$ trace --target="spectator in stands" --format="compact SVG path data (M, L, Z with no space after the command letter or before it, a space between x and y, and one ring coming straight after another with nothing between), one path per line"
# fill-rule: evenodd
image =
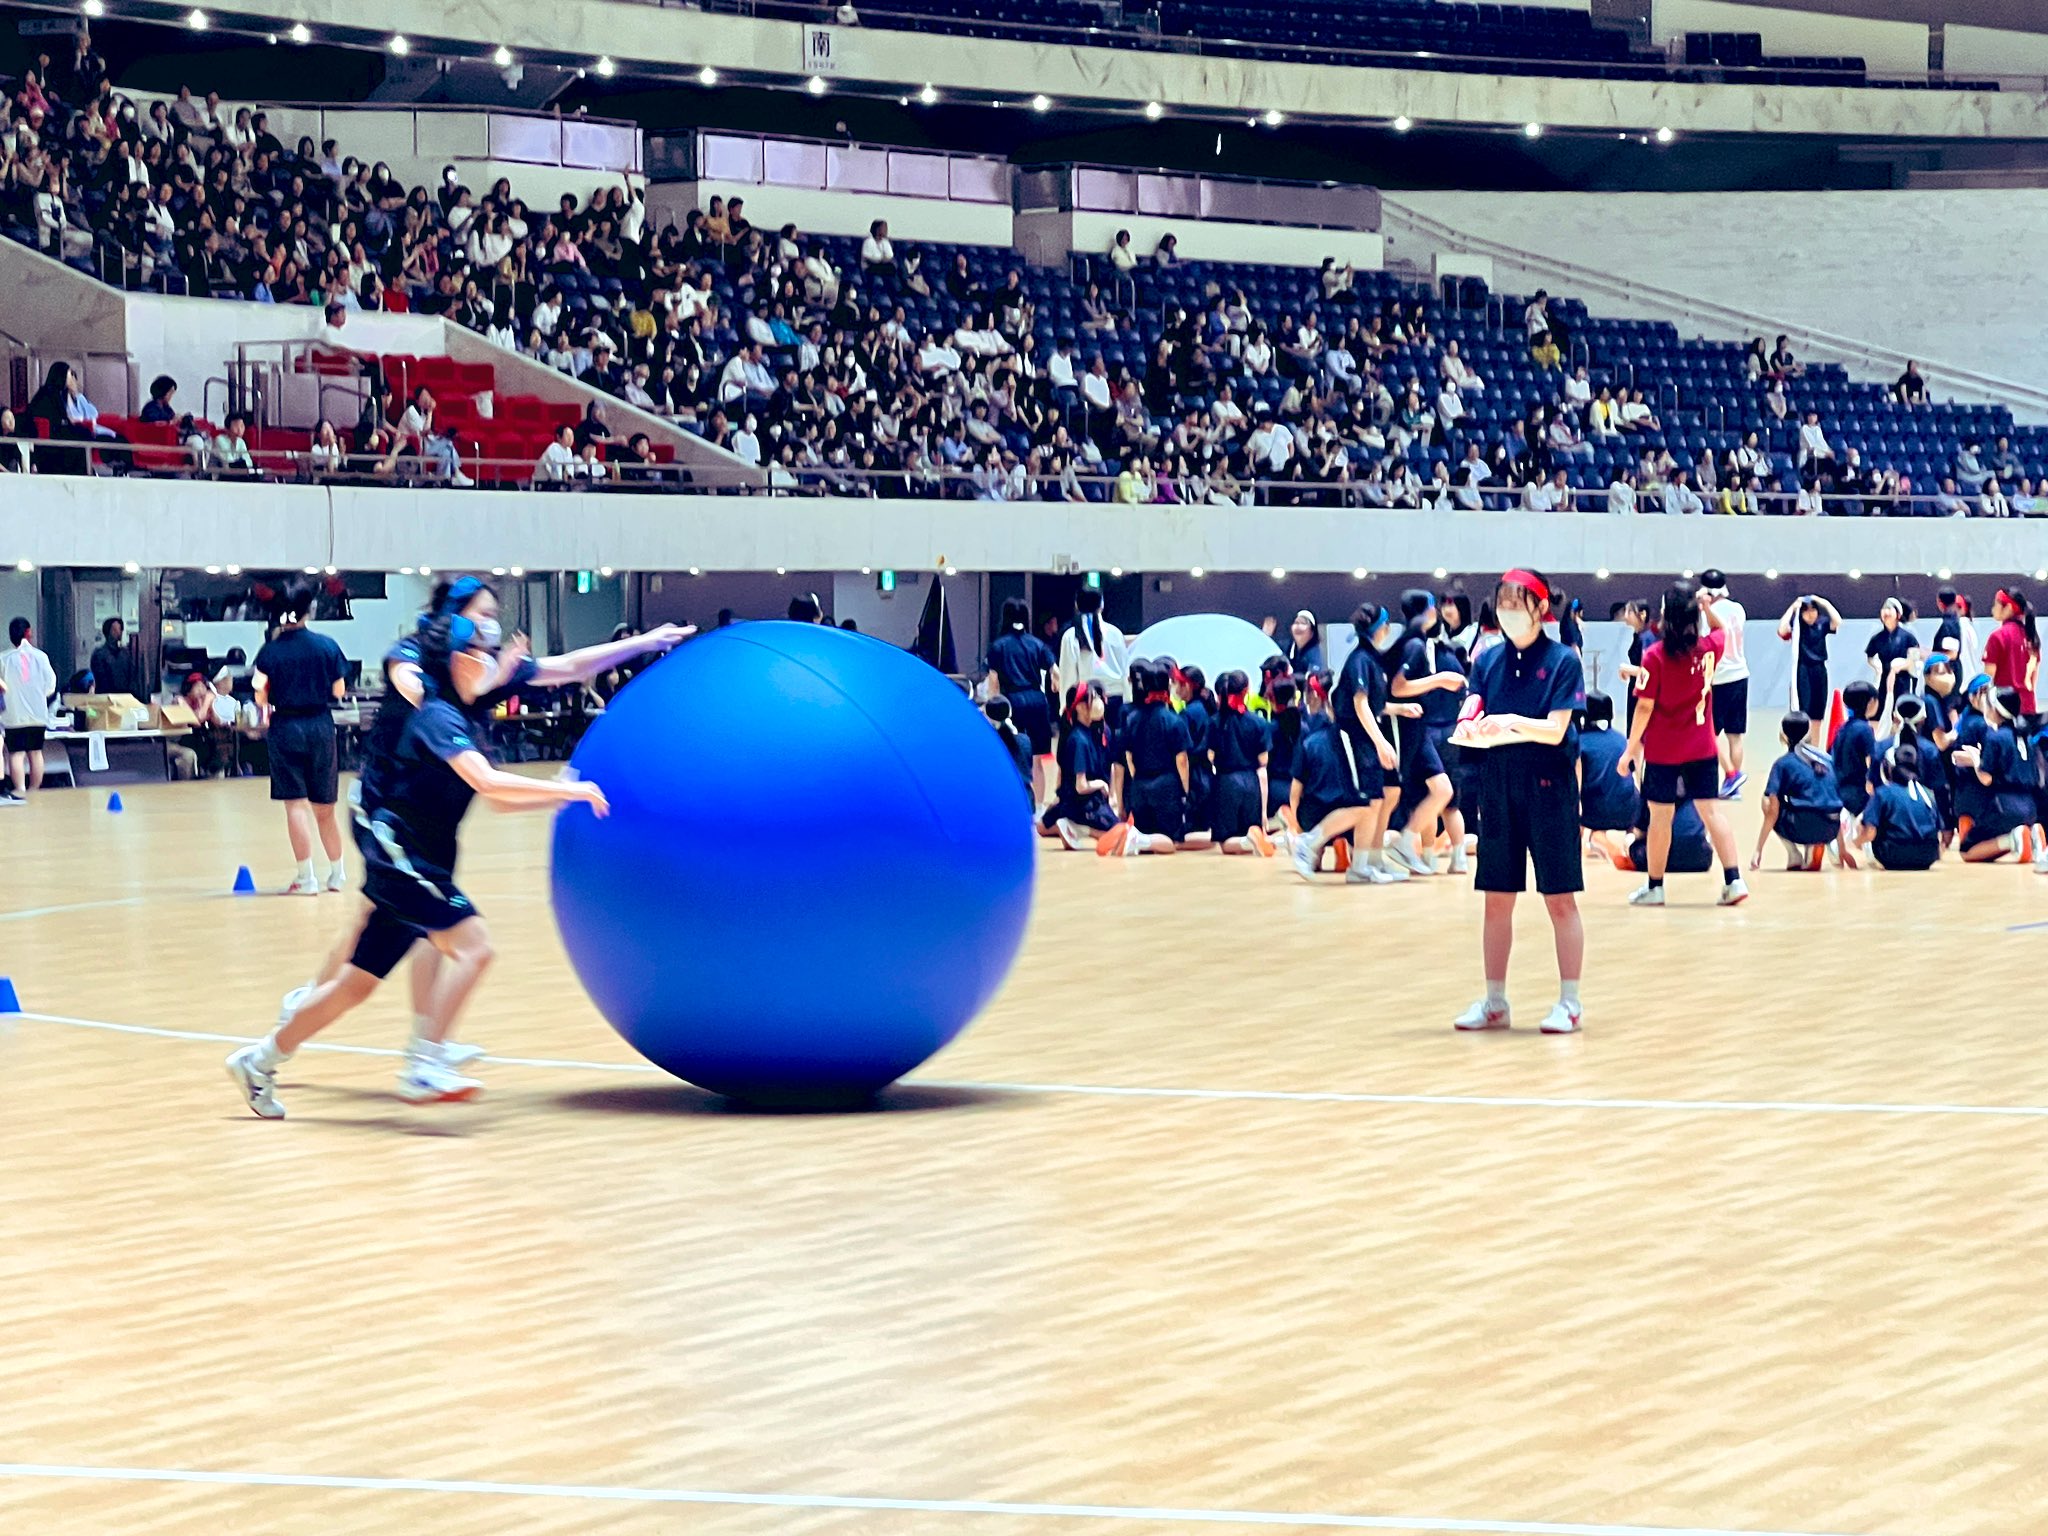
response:
M221 431L212 438L209 451L209 465L216 473L237 476L254 476L258 471L247 438L247 417L240 411L229 413Z
M1528 340L1533 351L1541 339L1548 336L1552 329L1548 306L1548 295L1546 290L1538 289L1524 308L1523 319Z
M895 250L890 239L888 221L878 219L871 223L868 234L863 242L860 253L863 276L870 279L894 277L899 270Z
M554 438L542 452L532 474L532 483L537 487L562 485L575 475L580 458L575 447L575 433L572 425L564 424L558 429Z
M1619 412L1609 387L1602 386L1597 397L1592 400L1585 413L1585 431L1587 436L1599 439L1611 439L1620 436Z
M1619 425L1625 433L1660 432L1663 424L1648 403L1642 388L1635 388L1619 406Z
M1752 380L1757 380L1766 376L1770 370L1770 352L1762 336L1757 336L1750 342L1745 355L1745 365L1747 376Z
M1817 472L1809 471L1800 476L1794 509L1795 515L1807 515L1818 516L1826 514L1821 478Z
M1909 406L1924 405L1928 403L1928 393L1925 379L1919 372L1917 362L1909 358L1902 373L1893 386L1892 393L1901 404Z
M1171 231L1162 234L1151 259L1155 267L1166 268L1175 266L1179 263L1177 238Z
M20 444L20 430L12 408L0 405L0 473L28 473L31 467L28 454Z
M1769 373L1772 378L1781 381L1802 375L1804 370L1790 350L1787 336L1781 334L1776 339L1769 361Z
M1688 472L1683 469L1676 469L1665 484L1662 496L1664 510L1667 515L1698 515L1704 512L1705 506L1701 497L1690 484Z
M1955 457L1953 468L1956 483L1968 487L1972 493L1981 493L1986 485L1993 477L1994 471L1982 463L1979 443L1975 438L1965 440Z
M1545 330L1534 339L1531 348L1531 358L1536 367L1547 370L1562 368L1562 354L1553 332Z
M1439 364L1439 372L1444 379L1457 387L1462 397L1468 397L1483 393L1485 389L1485 380L1466 364L1459 350L1459 343L1455 338L1446 342Z
M152 424L168 424L176 422L177 413L172 405L178 387L176 381L168 375L158 375L149 386L149 400L143 407L139 418L142 422Z
M1535 512L1553 512L1570 509L1570 493L1567 472L1561 467L1545 478L1530 481L1524 488L1522 499L1522 509Z
M344 450L335 427L331 421L324 418L317 423L311 437L308 453L308 469L315 477L342 474L344 467Z
M459 456L453 439L437 427L435 419L437 403L429 386L421 385L414 390L411 400L398 423L398 435L416 455L429 461L436 473L457 487L467 488L475 482L461 470Z
M1132 237L1129 229L1118 229L1106 254L1112 270L1120 274L1130 272L1136 268L1139 258L1132 244Z
M2010 517L2013 511L2010 501L2002 491L2000 482L1995 476L1986 480L1977 500L1976 515L2001 518Z
M1637 493L1634 474L1624 465L1618 465L1613 471L1607 494L1607 510L1610 515L1633 515L1638 511Z
M1773 377L1769 381L1763 399L1764 408L1773 420L1781 423L1787 420L1790 414L1789 398L1782 378Z
M1818 411L1809 410L1799 431L1798 467L1803 470L1818 463L1832 461L1835 455L1821 423Z

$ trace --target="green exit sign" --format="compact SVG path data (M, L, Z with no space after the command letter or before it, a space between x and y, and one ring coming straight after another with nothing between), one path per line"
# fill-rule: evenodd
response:
M576 577L576 590L579 595L588 594L594 590L595 581L593 572L586 570L578 570Z
M892 593L896 590L897 582L897 572L892 569L884 569L879 572L877 579L878 591L885 593Z

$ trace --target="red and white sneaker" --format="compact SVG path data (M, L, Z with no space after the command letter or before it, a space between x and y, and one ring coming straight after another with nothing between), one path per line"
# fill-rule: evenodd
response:
M1578 1005L1559 999L1541 1022L1540 1029L1543 1034L1566 1034L1578 1032L1581 1028L1582 1011Z
M1102 857L1117 857L1123 854L1133 832L1129 822L1120 822L1095 840L1095 853Z
M1510 1029L1511 1025L1510 1006L1504 1001L1496 1003L1481 998L1454 1020L1454 1029L1470 1032Z
M399 1097L410 1103L463 1102L475 1099L481 1092L483 1085L480 1081L464 1076L439 1062L409 1055L398 1076L397 1091Z

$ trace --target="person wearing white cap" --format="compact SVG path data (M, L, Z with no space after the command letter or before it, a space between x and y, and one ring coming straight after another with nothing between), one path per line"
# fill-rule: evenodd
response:
M1720 621L1721 632L1726 636L1726 648L1712 675L1712 711L1722 778L1720 798L1737 799L1744 784L1744 740L1746 735L1750 671L1746 657L1745 639L1746 609L1728 595L1727 577L1720 569L1703 570L1701 583Z

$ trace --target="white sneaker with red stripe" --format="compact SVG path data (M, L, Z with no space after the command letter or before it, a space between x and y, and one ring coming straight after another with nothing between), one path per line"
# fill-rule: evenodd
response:
M1471 1032L1509 1029L1511 1025L1510 1007L1504 1000L1496 1002L1483 998L1472 1005L1454 1020L1454 1029Z
M1553 1006L1540 1025L1541 1032L1547 1034L1564 1034L1578 1032L1581 1027L1582 1010L1575 1004L1560 998Z

